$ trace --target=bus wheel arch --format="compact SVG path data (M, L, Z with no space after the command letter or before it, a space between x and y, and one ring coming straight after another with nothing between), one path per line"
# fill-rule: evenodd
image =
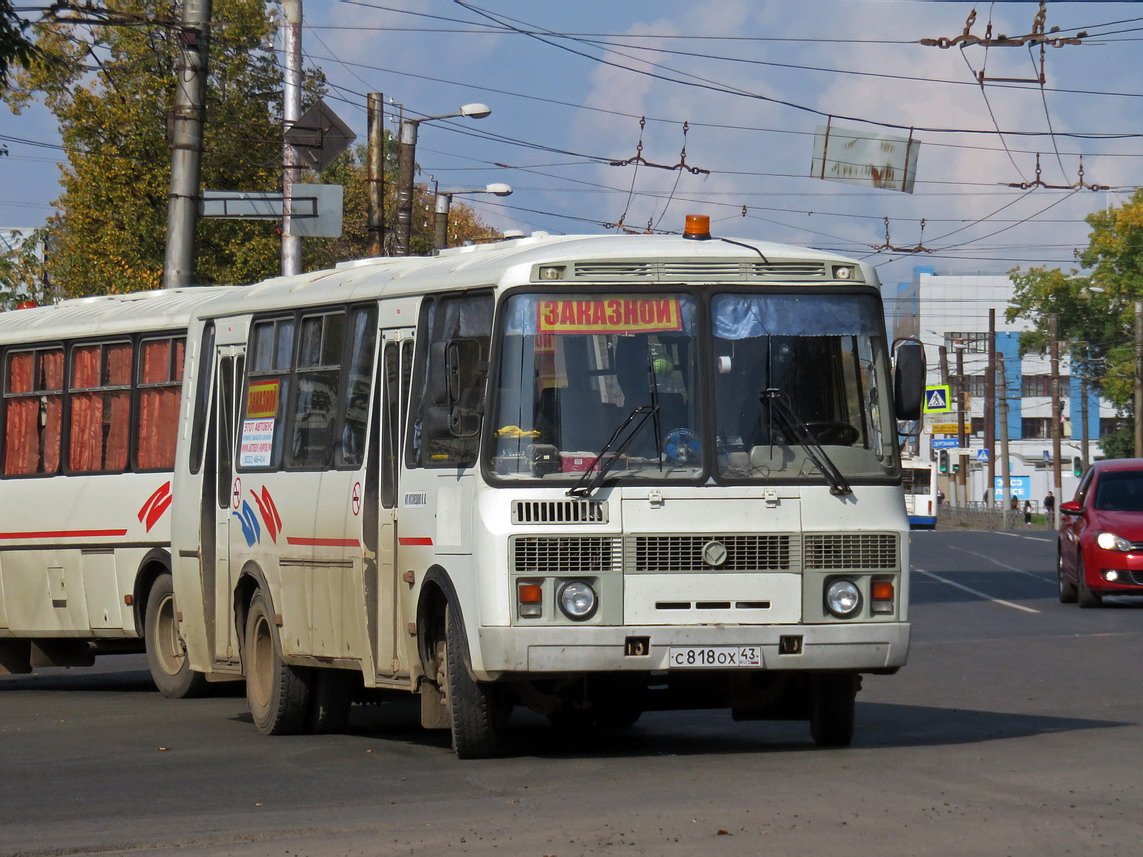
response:
M203 674L190 669L186 656L186 649L178 625L178 616L175 605L170 553L160 548L153 548L144 557L135 578L132 597L133 615L137 634L143 641L149 670L156 687L163 696L174 699L199 697L207 694L209 687Z

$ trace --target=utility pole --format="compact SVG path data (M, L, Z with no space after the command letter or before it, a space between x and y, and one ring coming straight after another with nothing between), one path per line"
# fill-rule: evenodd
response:
M195 239L200 196L202 144L212 7L212 0L184 0L179 35L179 56L176 68L175 102L172 112L173 121L171 173L168 210L168 223L163 288L176 288L192 284L195 276Z
M283 15L282 32L284 59L283 118L285 127L289 129L301 116L301 46L302 0L282 0ZM283 275L295 275L301 273L301 236L290 235L293 187L299 181L301 172L298 155L294 146L283 141L283 209L281 251L281 269Z
M1059 362L1058 317L1054 314L1049 317L1050 385L1052 424L1053 491L1056 498L1062 497L1061 460L1061 433L1062 419L1059 383ZM1059 514L1058 505L1053 516L1053 527L1059 527Z
M968 465L968 457L961 450L965 449L968 445L965 421L965 399L964 354L965 344L962 340L953 344L956 354L957 420L958 446L957 460L958 464L957 471L958 494L961 504L967 507L969 502L966 489L966 481Z
M1134 389L1134 454L1136 458L1143 457L1143 300L1135 300L1135 366Z
M1010 505L1011 483L1009 451L1008 412L1007 383L1005 366L1003 354L996 354L999 383L997 403L1000 417L1000 435L1002 472L1002 493L1001 504L1003 516L1002 525L1005 530L1009 527L1011 510Z
M369 251L371 256L378 257L384 255L384 211L383 206L384 192L384 151L383 136L384 104L382 92L368 93L368 182L369 188L368 211L368 221Z
M984 430L983 445L987 452L986 504L991 495L995 481L995 452L996 388L995 380L996 352L995 344L996 336L996 308L989 308L988 356L985 377Z

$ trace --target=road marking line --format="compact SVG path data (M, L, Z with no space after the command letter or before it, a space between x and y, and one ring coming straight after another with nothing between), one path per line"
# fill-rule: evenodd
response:
M1047 572L1035 572L1015 567L1002 562L984 554L962 548L953 547L952 549L989 561L1004 569L1018 573L1043 581ZM1055 580L1054 572L1051 579L1054 583Z
M997 604L1030 613L1040 613L1039 610L1021 605L991 596L986 593L976 590L937 574L916 567L914 570L929 577L961 590Z

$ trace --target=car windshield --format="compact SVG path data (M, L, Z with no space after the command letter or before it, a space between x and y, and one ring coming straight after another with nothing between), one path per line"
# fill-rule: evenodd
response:
M1120 511L1139 512L1143 511L1143 471L1110 471L1102 474L1096 488L1094 504L1096 509L1104 511Z
M665 293L562 293L558 294L517 294L508 299L501 315L502 337L496 409L490 426L494 434L490 468L504 479L577 479L600 468L600 453L616 457L606 475L608 479L695 479L702 471L702 421L698 381L695 302L688 295Z
M749 480L823 478L821 463L834 467L846 478L892 476L899 472L894 425L885 397L890 386L879 304L872 295L808 293L801 290L778 294L719 294L712 301L712 324L716 373L714 381L719 474L727 478ZM797 419L798 426L774 407L779 397ZM826 457L809 454L804 428Z

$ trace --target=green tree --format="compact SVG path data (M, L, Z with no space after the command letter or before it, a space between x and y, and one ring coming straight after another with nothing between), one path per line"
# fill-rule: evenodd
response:
M44 303L50 300L43 262L42 250L48 234L44 228L25 235L13 232L13 238L21 243L0 255L0 310L9 310L26 301Z
M69 159L62 167L61 215L50 225L54 247L46 263L64 295L125 292L159 287L164 262L170 169L166 122L173 102L178 36L176 9L160 0L113 0L115 11L144 19L148 25L91 27L58 23L37 25L37 46L52 62L39 63L20 75L21 89L4 94L15 111L38 92L57 118ZM280 77L273 51L273 30L263 0L215 0L212 30L202 171L205 188L271 190L278 186L280 171ZM198 279L202 282L250 282L276 272L279 240L273 222L202 221L198 231Z
M1013 305L1007 312L1008 319L1023 318L1032 322L1033 330L1022 335L1022 346L1029 349L1046 349L1048 342L1048 319L1055 314L1058 321L1058 335L1073 358L1073 371L1086 375L1098 391L1118 408L1121 415L1133 418L1134 338L1134 301L1143 298L1143 190L1137 191L1125 205L1090 214L1086 219L1091 229L1088 246L1076 255L1083 268L1066 273L1058 269L1036 268L1011 272L1015 287ZM1121 446L1113 442L1104 446L1109 455Z

